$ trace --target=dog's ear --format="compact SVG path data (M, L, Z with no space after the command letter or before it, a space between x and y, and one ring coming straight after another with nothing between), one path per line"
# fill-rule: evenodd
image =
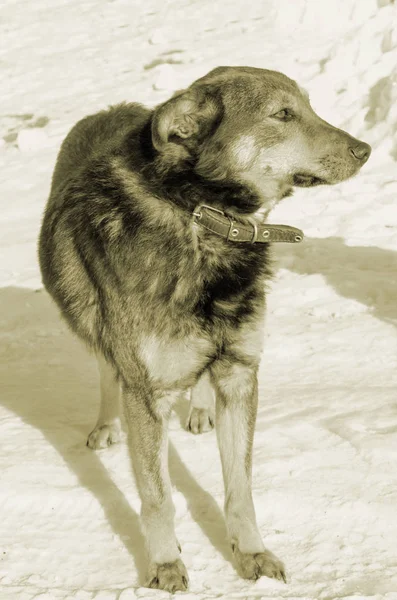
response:
M187 158L192 154L199 143L212 133L217 123L221 120L222 105L219 99L207 90L190 88L186 91L178 92L175 96L155 110L152 121L152 142L158 152L172 154L180 159Z
M188 138L198 132L199 128L196 102L186 94L181 94L168 101L155 110L152 122L152 139L154 147L160 152L165 148L163 147L171 141L172 136L183 139Z

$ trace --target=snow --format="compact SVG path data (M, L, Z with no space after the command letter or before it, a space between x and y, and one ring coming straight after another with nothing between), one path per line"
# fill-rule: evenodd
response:
M30 129L24 129L20 130L17 136L17 146L22 152L31 150L36 151L46 147L49 143L47 134L43 130L36 128Z
M270 219L304 229L306 240L299 246L276 245L274 252L277 270L269 298L265 350L260 373L260 404L254 454L253 488L258 521L265 543L287 564L288 585L265 578L253 583L239 579L233 567L222 516L223 486L214 432L195 437L183 429L188 406L178 403L170 425L170 465L176 510L176 529L191 582L185 600L230 599L397 600L397 253L397 6L388 0L277 0L218 3L209 0L135 3L126 0L86 1L4 0L0 24L2 88L0 119L1 146L0 281L1 396L0 409L0 597L5 600L123 600L170 598L168 593L142 588L145 560L138 518L140 506L127 455L125 437L120 445L95 453L84 447L87 435L94 425L98 408L98 384L95 362L66 328L42 287L36 256L36 239L59 145L69 129L80 117L124 99L155 105L218 64L244 64L282 70L309 90L312 104L322 117L374 146L371 159L356 178L335 187L298 191L275 209Z

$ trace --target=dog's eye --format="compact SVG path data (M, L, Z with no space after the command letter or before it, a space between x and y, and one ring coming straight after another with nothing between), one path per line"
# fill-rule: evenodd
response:
M291 109L286 108L272 115L273 117L282 121L288 121L294 118L295 115Z

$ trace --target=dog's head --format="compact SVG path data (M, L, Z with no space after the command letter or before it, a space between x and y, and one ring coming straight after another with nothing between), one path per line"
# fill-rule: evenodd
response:
M278 200L294 186L308 187L323 184L335 184L353 176L369 158L371 150L369 145L354 138L347 133L322 120L311 108L307 94L292 80L279 72L247 67L219 67L195 82L186 90L177 93L173 98L156 109L152 121L152 136L153 144L167 164L182 168L191 168L198 174L210 180L224 180L231 179L251 182L257 187L265 191L266 200Z

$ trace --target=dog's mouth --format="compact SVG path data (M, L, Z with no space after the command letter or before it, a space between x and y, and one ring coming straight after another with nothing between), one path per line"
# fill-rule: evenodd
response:
M293 185L300 187L311 187L328 183L323 179L313 175L305 173L298 173L293 175Z

